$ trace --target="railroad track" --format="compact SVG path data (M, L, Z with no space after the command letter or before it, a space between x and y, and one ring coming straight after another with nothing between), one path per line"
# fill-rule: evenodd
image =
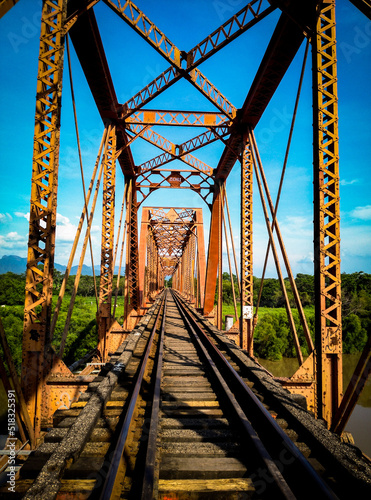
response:
M44 443L34 452L21 469L16 491L8 498L81 498L121 498L129 500L207 498L224 499L271 498L337 498L328 484L337 486L333 478L326 483L305 456L308 447L296 437L297 447L289 437L288 424L254 392L253 383L243 376L242 369L228 352L221 353L218 347L223 348L175 293L165 290L142 325L132 333L86 392L69 410L58 410L54 417L54 428L46 434Z

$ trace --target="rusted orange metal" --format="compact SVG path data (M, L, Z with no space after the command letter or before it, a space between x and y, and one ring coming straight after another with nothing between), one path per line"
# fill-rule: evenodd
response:
M216 191L214 194L214 198L212 208L210 230L208 253L207 262L205 288L205 294L203 315L207 316L214 311L214 307L215 292L216 290L219 262L220 244L222 236L222 219L221 214L222 198L219 185L215 185Z
M253 164L251 146L249 141L246 142L241 163L241 309L240 330L240 346L248 351L250 355L253 355Z
M198 261L198 269L199 279L204 280L205 270L205 261L202 210L198 208L180 208L142 207L140 258L141 263L140 270L140 281L143 292L142 306L144 306L147 300L153 298L164 285L165 276L172 276L174 281L172 286L193 302L195 295L194 286L195 262Z
M49 333L56 216L60 107L63 61L63 36L68 30L102 118L111 127L112 141L104 182L101 282L99 316L99 347L103 360L127 333L111 319L113 228L114 224L113 173L115 160L119 160L126 182L126 266L124 330L131 329L142 315L145 306L163 286L165 277L173 276L173 287L203 308L204 315L214 316L214 303L219 271L217 326L222 326L222 201L221 188L242 153L241 298L240 344L253 355L252 284L252 209L253 159L249 141L244 149L248 134L257 124L313 23L316 6L320 15L312 37L314 78L314 136L316 323L316 349L292 379L290 390L304 391L312 408L330 424L341 398L341 335L338 140L334 1L308 3L295 14L294 2L273 2L253 0L188 52L182 51L131 1L104 0L106 4L172 65L123 105L118 102L92 7L97 1L84 2L76 10L64 0L44 0L43 7L32 185L23 349L22 383L26 403L38 437L42 420L48 423L52 410L62 403L63 380L68 378L68 397L71 401L80 389L79 382L49 347ZM273 11L276 5L283 11L241 110L237 109L198 69L199 65ZM205 256L202 210L192 208L170 209L145 207L142 213L141 236L138 248L138 208L151 193L159 189L189 189L200 195L212 211L207 266ZM142 110L143 106L183 77L216 107L216 112L157 110ZM200 126L206 129L201 134L177 145L151 129L157 125ZM219 139L226 146L216 169L192 155L194 151ZM130 145L139 138L159 148L161 154L135 167ZM187 165L184 170L163 168L175 159ZM259 168L263 184L259 181L259 190L267 186L263 171ZM49 397L54 402L39 409ZM268 224L272 242L274 227ZM60 384L56 383L59 371L62 375Z
M146 110L148 109L134 112L126 119L126 123L130 123L142 125L152 125L181 126L216 127L220 126L228 119L224 113L205 112L185 111L161 110Z
M19 0L1 0L0 3L0 18L4 16L18 1Z
M26 281L25 309L22 352L22 388L36 439L40 437L41 421L41 414L43 403L43 388L47 374L50 370L51 359L46 348L49 343L52 297L57 198L59 145L60 127L60 100L62 85L64 46L63 26L66 14L67 0L46 0L42 6L40 48L37 87L34 145L28 251Z
M340 245L340 214L338 132L337 77L335 10L335 0L329 0L322 4L312 39L313 70L314 130L314 241L316 333L315 345L316 351L317 415L331 425L334 414L340 405L342 394L342 341L341 296Z
M331 430L340 435L342 434L366 383L371 373L371 335L370 335L358 362L352 377L345 392L344 397L340 405L333 418Z
M115 210L116 163L116 131L115 127L111 127L109 133L104 157L103 184L102 225L101 256L100 286L99 293L98 326L98 349L103 362L107 360L108 352L108 337L112 319L111 310L113 271L114 261L113 257L114 249L114 232Z

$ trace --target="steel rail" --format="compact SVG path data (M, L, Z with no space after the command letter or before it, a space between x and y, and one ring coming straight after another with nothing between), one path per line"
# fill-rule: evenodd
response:
M156 485L158 478L155 473L156 455L156 447L158 432L160 408L161 384L161 378L163 363L164 340L167 299L168 294L165 292L164 306L160 334L159 332L157 363L155 383L152 405L152 409L146 458L146 462L143 480L142 493L141 500L153 500L156 489Z
M237 400L225 378L220 371L219 367L210 354L210 348L206 347L199 334L203 334L197 324L191 324L191 318L182 305L178 297L173 292L172 294L180 314L187 327L194 337L204 356L213 372L239 421L245 432L246 436L249 440L262 460L269 474L271 475L277 489L275 493L284 497L282 498L295 500L296 498L262 441L254 429L238 401Z
M158 323L164 304L164 298L163 296L157 314L147 345L144 357L141 362L141 368L132 393L130 398L130 402L117 441L110 465L100 496L100 500L106 500L112 497L115 488L120 488L117 484L120 475L119 472L123 457L125 446L134 415L137 404L138 397L141 389L144 376L157 328Z
M246 414L252 422L265 446L275 461L280 460L276 450L290 454L293 460L287 459L284 467L286 480L298 498L311 498L315 495L322 499L334 499L338 498L328 485L321 478L300 451L279 426L267 410L211 340L198 323L188 307L184 305L179 295L172 292L174 298L180 306L179 310L186 315L192 329L197 331L197 335L227 383L229 388L232 388L234 395ZM305 484L306 489L305 496L297 483L301 476L301 484Z

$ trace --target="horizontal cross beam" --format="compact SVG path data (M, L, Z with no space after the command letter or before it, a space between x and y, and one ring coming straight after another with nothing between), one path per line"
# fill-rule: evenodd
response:
M125 122L131 124L151 125L180 126L216 127L222 125L227 119L224 113L207 112L185 111L161 110L149 110L140 110L135 112L125 119Z

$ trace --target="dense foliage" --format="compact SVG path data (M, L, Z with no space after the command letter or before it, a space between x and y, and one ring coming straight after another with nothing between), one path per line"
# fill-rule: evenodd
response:
M263 358L277 360L284 356L290 357L295 356L295 352L287 318L283 293L278 279L267 278L264 282L261 296L260 307L270 309L259 313L259 320L255 330L255 343L254 348L257 355ZM342 273L342 307L343 329L343 353L354 353L362 350L371 332L371 275L361 272L349 274ZM295 280L305 313L312 338L314 338L314 279L313 275L298 274ZM223 303L228 304L233 304L232 287L229 273L223 273ZM305 355L307 348L302 328L296 310L293 310L294 318L303 354ZM256 304L262 279L254 278L254 304ZM290 305L294 308L295 304L288 279L284 279ZM234 275L235 292L238 297L238 289Z
M93 276L81 276L80 284L68 333L63 359L67 365L78 359L82 358L85 354L97 346L96 306ZM0 314L14 361L20 371L22 348L23 306L24 302L25 276L12 273L0 274ZM67 284L65 298L63 302L54 334L53 344L58 351L67 315L70 296L72 291L75 277L71 275ZM53 310L56 303L63 277L60 272L54 271L54 279ZM122 306L123 280L122 278L118 294L120 298L116 316L123 313ZM99 286L99 279L97 285Z
M279 281L269 278L264 281L260 304L259 319L255 332L255 351L258 356L270 359L279 359L283 356L291 357L296 355L284 306L284 300ZM343 352L354 353L362 350L371 331L371 274L360 273L342 274ZM82 275L65 349L64 358L67 365L80 358L97 345L96 309L93 277ZM21 361L23 311L25 276L12 273L0 274L0 313L15 362L19 368ZM296 283L303 305L312 337L314 336L314 279L312 275L297 274ZM68 279L65 299L56 328L53 344L58 348L67 315L68 297L73 290L74 276ZM223 304L233 304L232 284L229 273L223 273ZM296 310L293 310L294 317L303 354L306 354L306 343ZM54 305L64 276L56 270L54 274L55 295L53 299ZM254 277L254 304L257 301L261 280ZM286 278L285 283L291 305L294 306L293 296ZM237 278L233 276L236 299L238 299ZM118 295L123 296L124 281L122 278ZM122 305L117 313L122 314ZM100 286L98 277L96 286ZM166 286L172 286L170 281Z

